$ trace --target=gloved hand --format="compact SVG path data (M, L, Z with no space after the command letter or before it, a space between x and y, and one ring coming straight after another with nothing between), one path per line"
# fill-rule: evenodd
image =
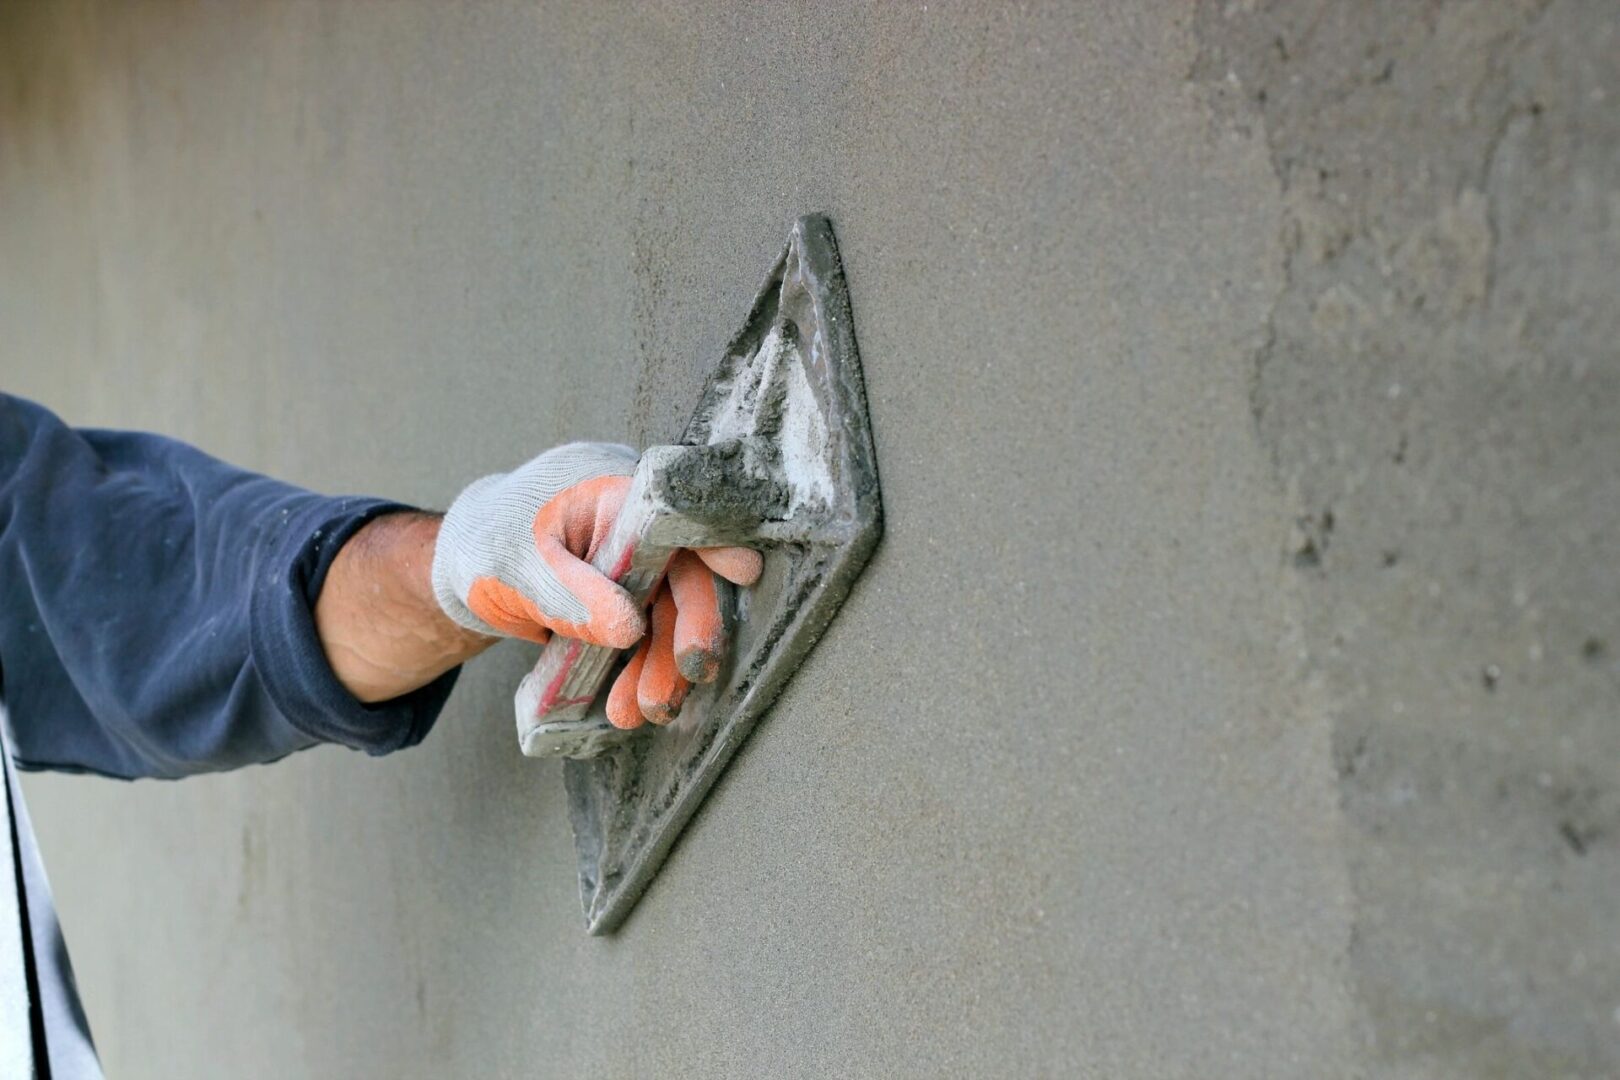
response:
M646 718L663 724L677 715L691 683L713 680L717 673L725 638L712 571L739 585L753 584L763 567L760 554L745 548L713 548L677 552L652 605L651 625L624 590L588 564L610 531L627 492L638 455L622 444L574 443L552 449L511 472L483 477L464 490L447 511L439 532L432 571L435 596L446 614L460 625L489 634L512 636L542 643L554 632L592 644L622 649L643 642L610 689L607 715L619 727L636 727Z

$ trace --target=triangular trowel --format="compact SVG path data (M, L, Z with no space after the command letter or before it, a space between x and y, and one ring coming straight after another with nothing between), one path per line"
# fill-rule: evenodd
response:
M756 722L774 701L836 612L881 534L881 508L873 445L845 283L830 223L821 216L799 218L745 321L719 360L679 445L650 448L642 457L614 531L593 559L596 566L645 602L674 548L746 543L765 553L763 578L749 590L722 592L731 627L732 647L716 682L694 686L677 719L665 727L621 731L608 723L598 694L619 657L615 651L554 637L516 695L518 735L525 754L563 757L588 932L599 934L615 930L645 889L676 838Z

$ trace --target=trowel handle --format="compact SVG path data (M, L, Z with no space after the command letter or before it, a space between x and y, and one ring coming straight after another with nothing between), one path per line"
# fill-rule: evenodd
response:
M660 544L651 537L659 514L654 500L647 496L657 459L647 455L638 466L622 508L609 535L591 560L593 567L626 590L639 608L648 605L678 545ZM519 690L520 708L526 693L534 697L528 716L538 726L582 719L596 697L620 650L553 635L544 647L536 665Z
M644 451L611 533L591 559L594 567L626 590L639 606L646 607L661 580L671 557L679 548L768 543L773 540L772 522L781 516L780 486L771 481L754 439L733 440L697 446L659 446ZM604 717L586 717L619 651L553 635L532 671L520 684L514 701L520 746L528 756L591 757L629 734L613 727Z

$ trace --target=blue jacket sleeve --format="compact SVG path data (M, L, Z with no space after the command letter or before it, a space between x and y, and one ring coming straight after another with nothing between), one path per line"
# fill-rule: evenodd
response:
M183 443L143 433L73 429L36 404L0 393L0 692L10 716L14 759L23 768L87 771L119 777L174 777L268 761L325 741L380 754L414 744L426 736L450 692L456 671L409 695L379 705L362 705L338 683L323 654L311 613L326 573L342 544L370 518L405 507L380 500L323 496L229 466Z

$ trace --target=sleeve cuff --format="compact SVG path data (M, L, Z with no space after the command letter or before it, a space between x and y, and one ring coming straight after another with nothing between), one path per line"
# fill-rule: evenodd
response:
M312 738L380 755L420 743L433 726L459 675L459 666L413 692L383 703L361 704L336 678L321 646L312 613L327 572L343 544L366 523L383 514L414 509L402 504L371 499L319 497L287 514L275 524L276 537L268 541L266 554L258 565L252 597L250 644L252 658L274 706L292 726Z

